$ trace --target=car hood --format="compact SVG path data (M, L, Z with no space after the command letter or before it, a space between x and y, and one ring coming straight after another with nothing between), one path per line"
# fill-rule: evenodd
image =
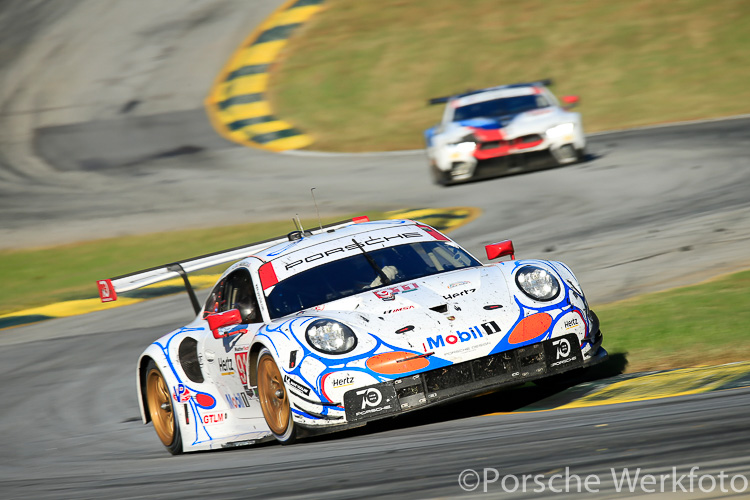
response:
M455 356L475 348L495 346L518 320L521 310L509 288L504 269L500 266L487 266L449 272L381 288L319 306L301 314L338 320L353 328L359 337L369 334L392 347L422 353L433 352L447 360L457 360L464 356Z
M503 129L505 137L514 137L533 133L540 134L546 132L547 129L562 122L571 120L566 112L557 108L550 107L516 114L490 118L477 118L455 122L454 125L461 127L470 128L480 135L482 130L494 130Z

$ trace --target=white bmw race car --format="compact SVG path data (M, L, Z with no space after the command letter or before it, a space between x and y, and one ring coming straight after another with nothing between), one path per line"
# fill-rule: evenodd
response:
M490 261L507 255L511 260L485 265L452 240L430 226L411 220L370 221L364 217L307 231L294 231L288 236L97 282L103 302L118 299L116 294L182 275L197 314L192 322L156 340L142 353L135 370L143 423L152 422L161 441L171 453L241 446L272 439L288 444L300 436L355 427L372 421L529 381L555 377L606 359L598 323L572 271L560 262L515 259L510 240L485 247ZM236 260L223 274L203 305L199 304L185 273Z
M552 81L545 80L538 82L513 84L473 91L453 96L430 99L429 104L446 103L441 123L425 131L426 149L434 181L441 185L576 162L584 158L586 145L580 114L567 110L578 103L578 96L563 96L563 107L547 87Z

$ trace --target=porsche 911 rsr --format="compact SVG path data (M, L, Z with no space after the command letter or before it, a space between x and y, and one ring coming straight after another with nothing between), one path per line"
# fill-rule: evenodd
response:
M567 110L578 103L578 96L564 96L564 108L547 87L552 81L546 81L499 86L430 100L431 104L446 103L441 123L425 131L426 149L434 182L441 185L576 162L583 158L586 144L580 114Z
M151 421L162 443L172 453L245 445L271 439L290 444L298 436L351 428L373 421L529 381L564 375L607 358L599 326L572 271L560 261L516 260L510 240L486 246L488 259L511 258L485 266L461 246L430 226L410 220L371 221L360 218L310 231L296 231L284 237L98 282L102 301L116 300L120 293L182 275L197 314L190 323L159 338L143 351L135 370L143 423ZM222 275L203 304L197 302L186 273L236 260Z

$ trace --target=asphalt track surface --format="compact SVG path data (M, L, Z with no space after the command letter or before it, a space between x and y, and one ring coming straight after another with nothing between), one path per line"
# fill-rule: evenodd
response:
M591 408L484 416L488 413L515 410L531 402L532 396L522 392L498 393L455 405L372 424L364 428L290 446L271 444L249 448L171 457L157 440L152 427L140 424L133 380L134 362L142 348L160 332L179 324L181 318L160 325L158 316L188 304L184 297L170 297L118 310L119 318L100 313L4 331L3 337L21 338L44 330L68 332L68 336L3 345L0 353L3 452L0 456L0 490L3 498L302 498L431 498L470 495L459 488L458 475L466 469L497 469L500 475L543 475L548 479L569 467L570 474L599 477L598 493L586 494L591 498L620 496L611 477L613 468L619 481L623 469L656 475L670 474L675 466L680 477L698 466L700 475L750 475L748 415L750 408L750 389L738 389L699 395ZM541 493L505 493L498 484L489 484L489 498L560 496L548 489ZM150 326L124 329L129 316ZM666 493L678 488L671 479L664 486ZM565 488L559 479L551 486ZM570 498L583 496L573 489Z
M422 153L379 155L277 155L233 146L213 133L200 106L214 76L249 30L263 20L280 2L6 2L0 12L3 50L0 54L0 237L1 248L17 248L152 231L313 214L308 190L313 186L323 213L345 213L367 208L478 206L484 215L451 234L480 257L484 244L512 237L519 257L559 258L573 267L594 304L694 282L749 265L750 229L749 118L614 133L590 137L589 160L576 166L446 188L430 185ZM524 407L530 396L500 394L289 447L273 444L247 449L171 457L162 449L151 427L139 423L133 376L136 357L151 340L190 319L187 297L168 297L133 306L0 331L1 418L0 491L1 498L174 498L219 496L233 498L345 498L368 497L430 498L469 495L458 487L458 474L465 469L495 468L502 475L573 473L600 477L601 491L589 497L623 496L613 488L610 469L639 468L656 475L678 469L678 477L698 465L702 474L750 474L747 389L595 408L483 416ZM490 484L488 497L566 496L553 493L507 493Z

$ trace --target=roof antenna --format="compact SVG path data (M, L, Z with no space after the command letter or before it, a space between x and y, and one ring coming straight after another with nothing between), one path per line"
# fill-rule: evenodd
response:
M300 231L300 229L297 223L297 221L293 216L292 220L296 230L299 231Z
M299 217L299 214L296 214L296 219L299 226L299 230L304 234L304 230L302 226L301 221Z
M317 203L314 194L315 187L314 187L312 188L311 189L311 193L315 206L317 215L319 222L319 226L322 233L323 230L322 223Z

